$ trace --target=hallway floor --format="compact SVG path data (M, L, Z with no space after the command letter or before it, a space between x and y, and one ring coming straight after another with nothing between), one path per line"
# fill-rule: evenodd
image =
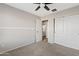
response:
M0 55L3 56L79 56L79 50L72 49L67 47L62 46L54 43L55 44L50 44L46 42L42 41L43 42L34 43L30 45L19 48L8 52Z

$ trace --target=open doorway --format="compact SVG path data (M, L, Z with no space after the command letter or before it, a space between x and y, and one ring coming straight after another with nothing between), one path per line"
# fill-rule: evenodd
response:
M44 20L43 22L42 20L42 41L47 42L48 42L48 33L47 35L48 27L47 29L48 25L48 20Z

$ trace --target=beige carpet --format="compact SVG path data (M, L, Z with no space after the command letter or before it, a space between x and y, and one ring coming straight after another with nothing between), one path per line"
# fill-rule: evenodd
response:
M79 51L77 50L66 47L60 45L53 43L55 44L51 44L44 42L40 42L36 43L26 46L13 50L3 54L0 55L3 56L79 56Z

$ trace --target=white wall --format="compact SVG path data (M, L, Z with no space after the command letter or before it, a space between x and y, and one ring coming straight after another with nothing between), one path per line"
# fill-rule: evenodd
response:
M55 39L55 43L60 44L64 46L72 48L77 49L79 50L79 39L78 41L79 37L78 33L79 31L79 27L78 29L79 23L78 25L79 21L79 6L77 6L66 10L64 10L60 12L55 14L56 22L55 20L56 25L55 28L56 26L55 31L56 32L55 36L56 34Z
M4 4L0 4L0 53L14 49L22 46L30 44L35 42L36 36L35 37L36 33L36 29L35 31L36 27L36 22L35 24L36 20L40 20L39 19L38 17L28 13L29 12L25 12L15 8L9 6Z
M75 6L77 7L70 8L59 12L43 17L47 19L48 19L49 23L49 29L50 29L48 33L50 34L48 34L49 36L48 40L50 44L51 43L55 43L66 46L66 47L75 48L73 49L78 49L79 51L79 39L78 41L79 37L79 32L78 34L79 30L79 27L78 29L79 23L78 25L79 21L79 16L76 15L79 15L79 6ZM54 22L56 23L55 26L55 31L56 35L55 33L55 40L54 37L54 26L51 25L55 23L51 21L55 20L54 19L54 17L56 21Z
M61 18L56 19L56 23L54 24L56 24L55 29L56 32L55 35L56 33L55 38L55 43L63 45L71 48L78 49L79 51L79 15L75 15L73 16L69 16Z

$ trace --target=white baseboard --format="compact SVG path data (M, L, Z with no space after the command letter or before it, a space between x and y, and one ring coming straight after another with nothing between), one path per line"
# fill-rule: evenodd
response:
M14 50L18 48L20 48L24 46L30 45L31 44L36 42L29 42L31 43L24 44L14 48L10 49L0 52L0 54L3 54L8 52L9 51Z

